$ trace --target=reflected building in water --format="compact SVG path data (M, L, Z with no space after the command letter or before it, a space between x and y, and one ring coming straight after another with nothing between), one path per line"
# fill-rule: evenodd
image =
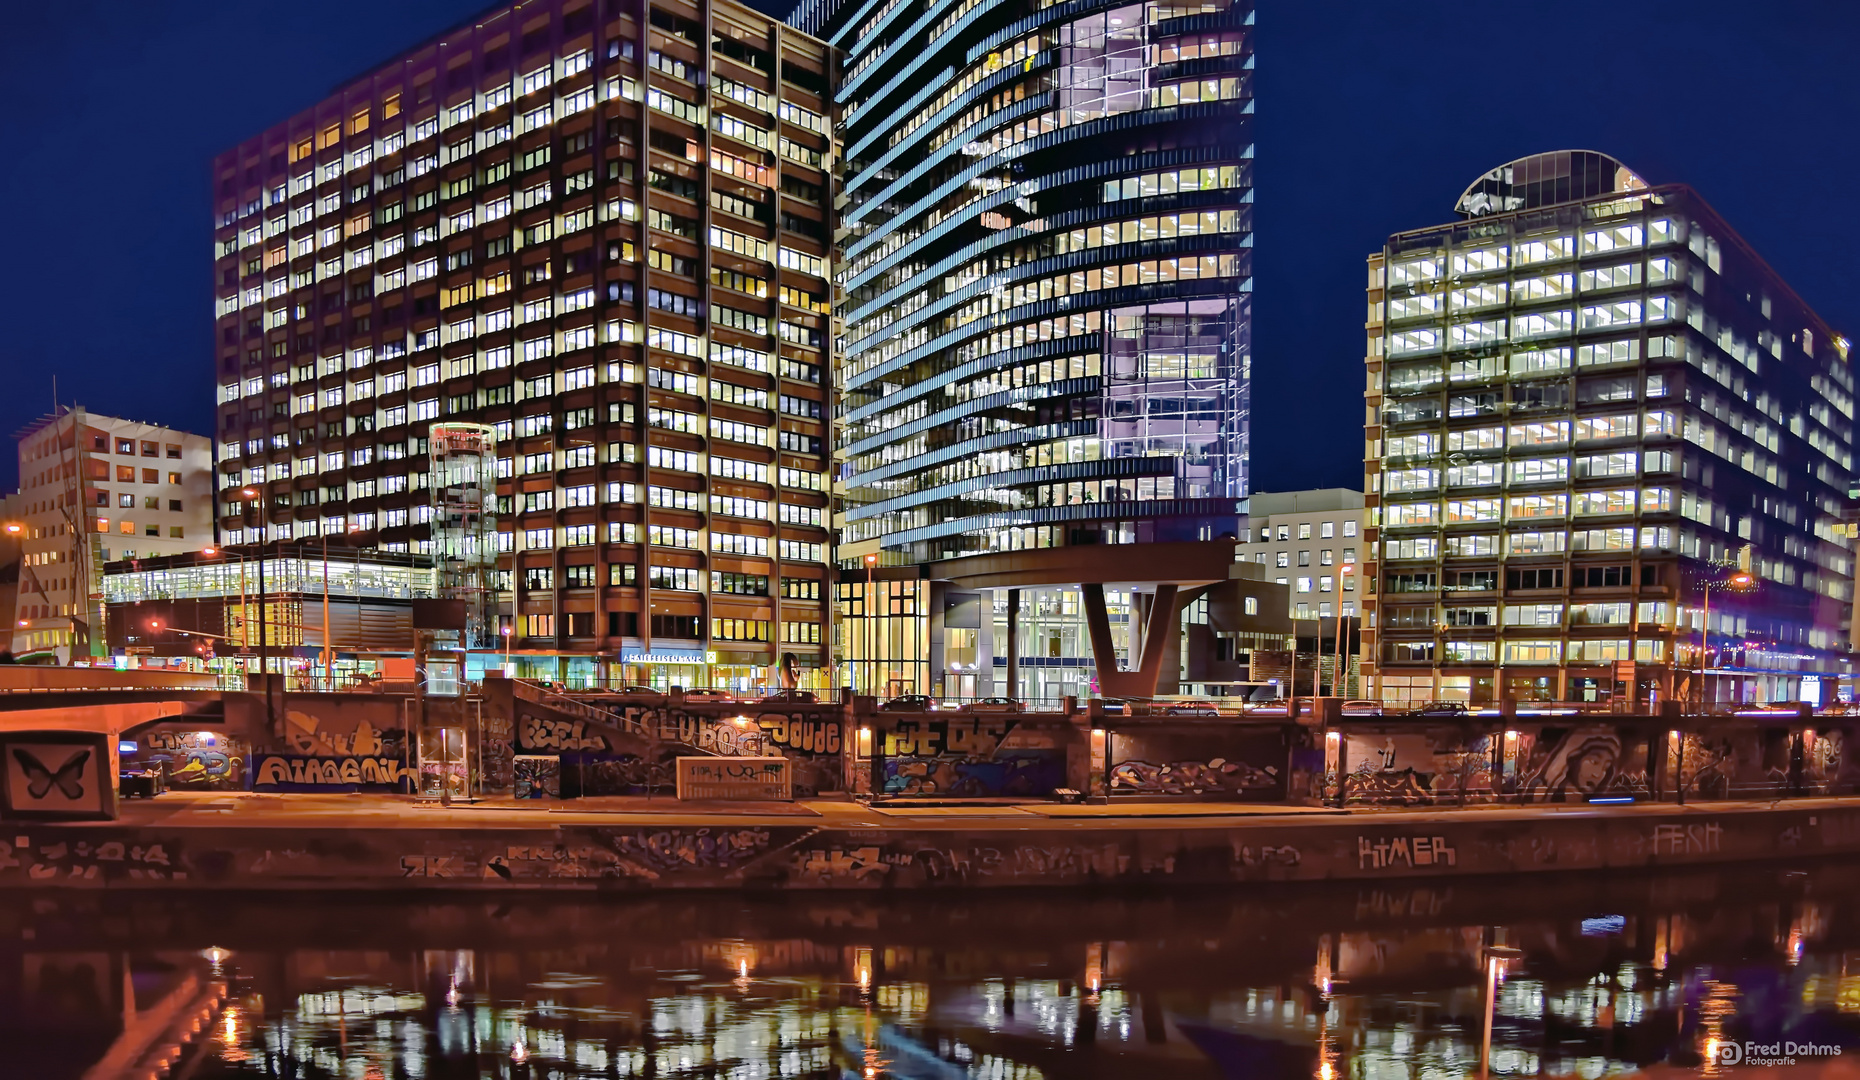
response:
M0 1032L10 1036L8 1063L23 1075L79 1075L102 1055L145 1064L172 1022L182 1023L172 1075L543 1079L746 1076L876 1080L1040 1080L1059 1077L1310 1078L1476 1074L1486 1001L1481 959L1493 944L1521 951L1497 981L1492 1036L1494 1075L1607 1076L1663 1063L1688 1069L1725 1040L1855 1042L1860 977L1848 972L1857 881L1851 867L1827 865L1801 876L1709 872L1606 880L1373 885L1313 891L1171 897L779 897L746 906L741 897L450 903L317 898L109 900L47 898L18 913L20 934L0 947Z

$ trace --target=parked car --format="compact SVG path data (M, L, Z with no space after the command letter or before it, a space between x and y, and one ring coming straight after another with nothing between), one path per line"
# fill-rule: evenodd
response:
M620 688L617 693L624 696L661 696L664 692L649 686L633 685Z
M1023 704L1011 698L1003 697L987 697L963 704L959 711L967 713L988 712L1016 712L1023 711Z
M688 702L719 701L733 701L733 696L730 692L718 689L702 688L693 688L684 690L683 697Z
M1219 710L1212 702L1204 701L1174 702L1167 707L1167 715L1206 716L1219 716Z
M819 702L817 696L811 692L791 689L784 689L770 694L762 698L760 702L765 704L782 703L796 704L801 703L810 704Z
M938 702L927 695L910 694L896 697L886 701L879 707L881 711L921 712L936 711L940 708Z
M1464 703L1456 702L1432 702L1410 711L1409 715L1424 717L1456 717L1464 715L1469 711Z
M1370 700L1346 700L1341 707L1342 714L1348 716L1379 715L1384 711L1381 703Z

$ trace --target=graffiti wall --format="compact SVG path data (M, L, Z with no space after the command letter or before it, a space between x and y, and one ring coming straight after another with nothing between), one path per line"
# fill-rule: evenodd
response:
M245 740L230 732L159 727L144 730L134 739L136 751L121 754L122 768L129 770L159 769L165 773L167 787L178 790L240 790L248 785L247 766L251 757L251 747Z
M1463 774L1469 794L1477 783L1471 776L1480 766L1456 733L1421 731L1394 732L1344 732L1341 741L1348 802L1376 805L1430 805L1450 791L1457 797ZM1484 781L1489 788L1489 774Z
M282 718L283 736L278 751L255 750L249 762L249 785L253 791L342 793L358 791L412 792L418 771L409 768L405 732L398 726L384 724L394 711L342 708L341 704L310 702L304 708L290 707Z
M1271 880L1450 879L1458 875L1731 863L1767 858L1860 853L1860 808L1796 807L1785 804L1724 815L1699 807L1606 815L1547 815L1528 819L1446 814L1424 822L1401 817L1301 815L1297 823L1274 815L1234 824L1119 826L1075 822L1047 828L977 819L936 828L847 827L825 820L772 824L556 823L495 829L350 823L325 825L55 825L19 821L0 838L0 889L146 887L289 889L392 886L413 889L597 888L623 890L668 888L868 889L1088 885L1099 883L1173 885Z
M561 796L560 784L561 762L559 757L542 755L524 755L513 758L513 793L517 799L538 799L557 798Z
M1651 790L1647 767L1647 745L1644 735L1624 734L1613 726L1547 727L1520 731L1515 740L1514 766L1509 767L1502 786L1507 795L1520 802L1551 803L1584 802L1591 797L1649 797Z
M564 795L642 795L671 790L675 758L695 754L729 757L781 756L791 761L795 796L806 797L844 790L844 720L835 707L776 712L740 705L673 707L606 701L598 706L613 717L613 723L569 718L536 703L517 700L516 753L560 755Z
M931 718L899 718L882 737L884 795L930 795L1004 797L1012 796L1047 797L1067 783L1067 745L1073 733L1070 728L1028 726L1018 717L985 714Z
M341 793L361 791L376 792L411 792L418 773L398 758L384 757L315 757L296 755L262 754L256 757L252 773L252 789L256 791Z
M1111 793L1151 796L1181 796L1238 801L1283 801L1287 796L1288 745L1282 731L1234 730L1211 731L1204 729L1111 732L1109 749Z

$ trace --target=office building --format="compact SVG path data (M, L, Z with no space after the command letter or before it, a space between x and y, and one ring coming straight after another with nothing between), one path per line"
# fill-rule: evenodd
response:
M987 687L989 665L966 638L948 646L973 660L943 659L939 617L966 575L949 567L960 559L1118 544L1230 541L1238 528L1238 501L1246 495L1251 302L1252 10L1244 0L1020 7L808 0L792 18L846 53L838 98L844 131L840 493L846 664L880 684L919 664L902 684L929 691L973 664ZM1040 601L1041 611L1081 611L1083 582L1030 556L1019 581L1061 591ZM879 568L867 585L866 556Z
M815 681L827 660L831 371L832 52L822 43L731 2L549 0L495 8L349 81L326 98L219 156L213 165L221 526L227 544L278 543L338 533L359 546L426 554L432 547L428 436L434 421L488 426L496 454L494 599L499 616L475 642L474 669L509 644L521 675L591 679L671 685L762 685L787 654Z
M1456 222L1393 235L1369 263L1366 648L1377 659L1380 697L1403 703L1432 699L1609 701L1643 706L1676 698L1702 708L1726 702L1830 699L1848 634L1853 542L1837 530L1853 468L1854 383L1847 346L1697 193L1679 184L1650 185L1620 162L1595 152L1564 151L1515 160L1475 180L1459 199Z
M1360 595L1359 581L1364 499L1360 490L1332 488L1289 492L1258 492L1250 495L1235 557L1265 579L1285 587L1297 664L1288 663L1281 682L1288 692L1356 696L1365 685L1359 663ZM1265 671L1264 665L1252 664L1255 677Z
M212 544L212 464L209 438L152 424L97 415L77 405L42 418L17 433L21 489L10 501L4 527L20 541L19 575L12 612L11 651L21 661L66 664L103 653L101 571L104 562L180 553Z
M1254 563L1266 578L1288 587L1292 617L1303 620L1357 615L1359 554L1364 501L1361 491L1332 488L1292 492L1262 492L1251 495L1247 504L1247 515L1236 550L1236 561Z
M278 545L266 552L262 592L258 558L247 558L239 547L106 563L102 580L107 637L113 649L144 658L140 664L218 671L258 670L262 654L267 668L322 685L346 685L359 675L377 671L382 657L412 655L413 600L434 597L438 584L429 558L414 554L325 546L319 541Z

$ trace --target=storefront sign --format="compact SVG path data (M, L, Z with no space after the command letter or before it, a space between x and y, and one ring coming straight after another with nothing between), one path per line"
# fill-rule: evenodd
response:
M701 650L659 649L648 652L635 648L622 648L620 656L620 662L631 664L673 664L692 665L707 663L706 653Z
M681 800L695 799L785 801L792 800L792 769L790 760L782 757L678 757L676 770L677 798Z

